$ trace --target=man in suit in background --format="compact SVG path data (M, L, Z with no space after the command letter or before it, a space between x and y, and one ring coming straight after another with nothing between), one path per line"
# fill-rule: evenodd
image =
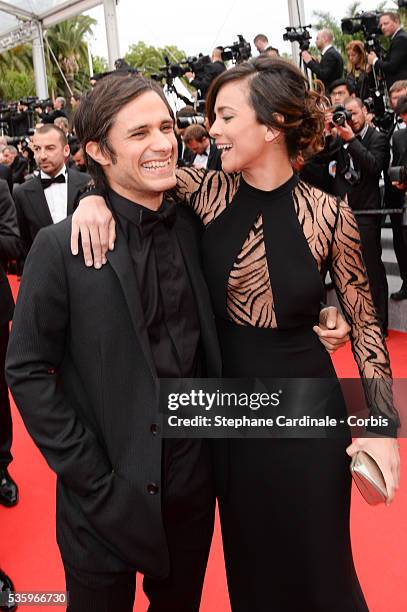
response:
M14 189L13 197L15 201L20 232L23 243L24 255L27 255L38 232L42 228L62 220L72 213L81 190L86 186L90 179L90 175L66 168L66 164L70 151L65 134L56 125L48 124L36 130L33 139L33 146L35 158L40 171L39 176L34 177Z
M373 66L377 74L381 70L384 74L386 83L388 90L397 81L407 79L407 34L401 26L400 16L396 13L392 12L385 12L380 17L380 25L383 35L391 39L390 45L384 59L379 59L373 51L368 54L368 63Z
M8 185L11 194L13 187L12 172L10 167L1 162L2 157L1 156L0 163L0 179L2 179L6 181Z
M342 197L347 196L350 207L354 210L371 210L381 208L381 196L379 183L382 172L387 172L390 158L390 153L388 141L385 135L377 131L366 123L367 111L362 101L358 98L349 98L345 103L345 107L352 115L351 120L336 128L341 141L336 154L336 171L333 185L334 193ZM380 214L358 214L356 218L360 232L362 251L373 299L383 332L387 334L388 318L388 288L385 268L382 260L381 237L381 222L382 218Z
M12 319L14 308L14 303L10 286L5 272L8 260L19 257L20 242L15 207L6 181L0 179L0 504L10 508L18 503L18 488L8 471L8 467L12 460L11 448L12 442L12 422L8 390L5 378L5 359L9 336L9 323Z
M20 155L15 147L11 145L7 145L3 150L3 164L8 165L12 173L12 180L13 184L20 184L24 182L26 174L28 170L28 163L26 159Z
M390 296L395 301L407 300L407 225L403 224L403 215L399 214L391 215L393 231L393 242L402 282L401 288ZM392 167L400 167L407 168L407 128L394 131L392 142ZM402 208L405 202L405 196L407 188L407 180L403 183L396 181L393 187L391 204L395 208ZM396 109L396 113L400 116L404 123L407 123L407 95L399 99Z
M221 170L221 152L217 149L216 144L211 141L208 132L204 126L195 124L186 128L183 134L183 140L186 146L189 151L189 155L185 154L183 158L193 166L199 168L206 168L209 170Z
M322 56L320 62L315 60L308 51L303 51L301 55L306 66L316 77L322 81L327 91L329 91L331 85L334 81L343 77L344 68L342 56L333 46L333 34L331 30L327 29L323 29L318 32L316 38L316 45Z

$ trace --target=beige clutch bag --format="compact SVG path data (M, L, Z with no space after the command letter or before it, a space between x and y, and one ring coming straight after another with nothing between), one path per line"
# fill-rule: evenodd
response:
M381 471L377 463L370 455L363 451L360 451L353 455L350 468L354 481L365 500L371 505L375 505L386 502L388 496L385 482Z

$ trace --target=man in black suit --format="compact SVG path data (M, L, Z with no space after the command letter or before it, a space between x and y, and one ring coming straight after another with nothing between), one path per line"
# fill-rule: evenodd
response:
M24 182L26 174L28 170L28 163L26 159L19 155L18 151L15 147L11 145L7 145L3 150L3 164L7 165L10 169L12 174L12 180L13 184L20 184Z
M40 107L36 108L36 112L37 112L41 121L45 124L53 124L55 120L60 117L68 118L65 110L66 102L65 97L60 96L55 99L53 106L53 110L48 113L43 111Z
M191 125L183 132L183 142L189 151L189 155L185 153L184 159L196 168L206 168L209 170L222 170L221 159L221 152L217 149L216 144L212 142L206 129L203 125Z
M196 75L192 72L186 72L185 75L189 80L191 84L195 89L199 90L201 98L206 98L207 93L212 82L217 76L226 70L226 66L222 59L223 47L217 47L212 51L211 62L205 65L205 68L201 74Z
M399 14L392 12L385 12L380 17L380 25L383 35L391 39L389 48L384 59L379 59L373 51L368 54L368 63L373 66L376 73L381 70L384 74L384 76L389 90L395 81L407 79L407 33L402 29Z
M8 260L17 258L19 254L20 242L15 207L6 181L0 179L0 504L7 507L15 506L18 501L18 488L8 471L8 467L12 460L11 450L12 440L12 423L10 405L5 377L5 360L9 334L9 323L12 318L14 309L14 303L10 286L5 272Z
M10 167L2 163L0 163L0 179L2 179L6 181L8 185L11 194L13 187L12 172Z
M70 152L65 134L57 127L50 124L37 129L33 137L33 146L35 158L40 171L39 175L30 179L23 184L15 187L13 195L16 206L19 226L24 249L24 256L28 253L37 234L41 228L60 221L72 214L81 190L86 186L90 179L90 175L66 168L65 164Z
M304 62L308 69L310 69L315 76L322 81L327 91L329 91L331 85L334 81L343 77L344 66L342 56L333 46L333 34L331 30L327 29L323 29L317 33L316 40L316 45L322 56L320 62L315 60L308 51L303 51L301 55Z
M94 179L107 184L110 204L119 223L115 250L108 254L108 263L99 271L85 268L81 258L72 257L70 250L71 219L41 230L26 260L9 346L7 371L9 384L26 426L57 476L57 532L70 598L69 612L133 610L136 570L145 574L144 588L155 611L198 612L213 525L214 495L209 448L204 440L161 440L157 377L221 376L220 357L210 300L200 266L197 229L188 210L175 210L175 204L163 199L163 191L174 186L177 151L171 110L159 86L144 79L106 77L83 99L74 119Z
M401 289L390 296L395 301L407 300L407 227L403 222L403 215L396 214L391 216L393 231L393 242L401 277L402 283ZM392 142L392 167L400 167L407 168L407 128L394 131ZM392 197L391 202L392 206L396 208L402 208L405 202L405 197L407 186L407 180L405 183L398 181L393 183ZM407 123L407 95L399 99L396 109L396 113L402 119L404 123Z
M345 103L345 107L352 115L352 119L341 127L336 127L340 140L336 155L337 164L333 186L335 194L343 197L347 196L349 204L353 210L362 211L367 211L381 208L381 196L379 183L382 172L387 172L390 156L389 146L386 136L373 128L366 123L367 110L359 98L349 98ZM382 261L381 238L381 215L367 214L356 215L361 238L362 249L373 300L383 331L387 333L388 317L388 287L385 269Z

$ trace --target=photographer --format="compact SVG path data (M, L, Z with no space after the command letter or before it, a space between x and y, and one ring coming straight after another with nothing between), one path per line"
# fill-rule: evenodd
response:
M46 124L48 123L53 124L56 118L63 117L68 118L65 110L66 102L65 97L60 96L55 99L53 106L55 108L50 112L43 112L41 107L38 107L35 109L43 123Z
M267 36L263 34L257 34L254 39L253 42L254 45L259 54L261 54L265 52L269 45L269 42Z
M364 45L361 41L355 40L350 42L346 46L346 52L348 60L346 71L346 79L349 85L349 88L355 93L357 97L364 101L370 94L370 89L373 85L371 82L371 68L367 62L367 58Z
M333 46L333 34L331 30L327 29L323 29L317 33L316 40L316 45L322 56L320 62L315 60L308 51L302 51L301 55L304 62L308 69L310 69L315 76L322 81L328 91L332 82L342 77L344 69L343 60L341 55Z
M392 144L392 162L391 167L401 169L401 177L399 176L397 181L392 181L392 185L396 188L391 191L391 206L395 208L402 208L405 202L405 195L407 187L406 175L407 175L407 129L401 129L394 132ZM402 284L401 289L390 296L395 301L407 300L407 226L403 224L402 214L390 215L393 232L393 245L399 267ZM400 98L397 104L396 112L405 123L407 123L407 95Z
M398 80L407 79L407 34L401 27L400 17L397 13L389 12L385 12L380 17L380 27L383 35L391 39L390 45L387 53L385 59L379 59L374 51L368 54L368 63L373 66L377 74L379 70L383 71L387 87L390 88L394 82Z
M28 106L20 100L17 106L16 112L11 114L10 119L10 123L11 135L15 137L28 135L29 131L30 125L28 110Z
M346 111L339 126L338 122L331 132L338 134L337 151L335 155L336 161L336 168L333 186L334 193L342 197L347 196L349 204L353 210L372 210L381 208L381 196L379 184L382 171L386 172L389 164L389 146L386 136L367 124L366 119L367 111L362 101L358 98L350 98L344 102ZM385 269L382 261L381 238L381 216L373 214L358 214L356 218L359 229L366 268L373 299L381 324L383 332L387 334L388 316L388 289Z
M196 75L192 72L186 72L185 75L189 80L191 85L196 89L200 91L201 98L205 99L209 87L213 80L220 74L226 70L226 66L223 61L222 58L223 47L217 47L212 51L211 63L205 64L204 69L200 75Z

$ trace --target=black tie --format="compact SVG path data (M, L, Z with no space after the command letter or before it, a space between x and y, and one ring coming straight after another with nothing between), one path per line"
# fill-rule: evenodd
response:
M148 236L159 224L163 224L169 228L174 224L176 216L176 207L175 203L164 202L159 211L153 211L146 209L140 210L140 227L143 237Z
M63 174L59 174L58 176L49 178L41 178L41 184L44 190L54 183L65 183L65 175Z

